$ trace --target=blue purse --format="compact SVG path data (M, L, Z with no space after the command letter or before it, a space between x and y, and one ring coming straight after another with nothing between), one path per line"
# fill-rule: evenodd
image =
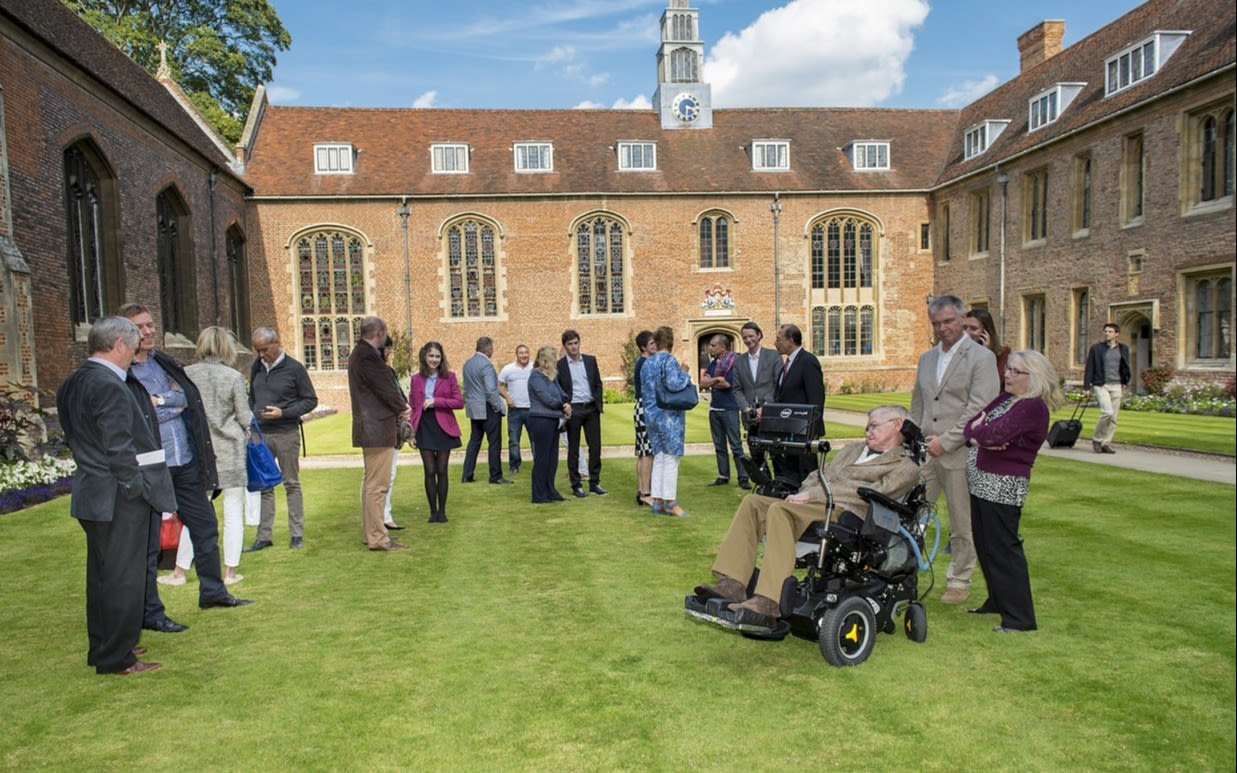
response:
M259 492L274 488L282 482L282 474L268 446L266 445L264 436L255 420L251 425L249 438L246 449L246 460L248 477L247 490L253 492Z

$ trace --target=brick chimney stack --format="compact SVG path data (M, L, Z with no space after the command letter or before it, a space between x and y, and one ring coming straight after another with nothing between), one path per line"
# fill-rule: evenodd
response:
M1017 42L1020 58L1020 72L1023 73L1061 52L1066 22L1062 20L1044 20L1018 37Z

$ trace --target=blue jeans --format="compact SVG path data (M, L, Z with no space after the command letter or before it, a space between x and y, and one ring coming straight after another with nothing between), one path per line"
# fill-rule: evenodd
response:
M529 409L525 408L510 407L507 416L507 425L509 446L508 455L508 464L511 471L516 472L521 467L522 459L520 446L521 434L526 427ZM529 432L530 452L535 456L533 451L531 429Z
M738 461L744 454L739 433L740 412L736 410L709 410L710 429L716 455L719 478L730 480L730 465L727 453L727 442L734 458L739 481L744 482L748 479L746 468Z

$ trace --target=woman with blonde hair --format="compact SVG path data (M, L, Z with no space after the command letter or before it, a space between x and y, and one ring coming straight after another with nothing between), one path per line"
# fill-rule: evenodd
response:
M185 368L186 373L200 391L215 453L218 478L222 493L224 522L222 540L225 584L232 584L244 579L237 571L244 539L244 514L246 503L248 475L246 461L246 441L253 416L249 407L244 378L234 367L237 357L237 346L232 332L216 325L203 329L198 338L196 354L199 361ZM185 574L193 558L193 548L186 531L182 533L173 573L157 578L161 584L178 585L185 583Z
M531 502L540 504L563 501L564 497L557 491L554 482L557 473L558 457L557 437L560 423L571 414L570 402L556 382L557 348L551 345L538 348L533 368L528 381L530 406L526 425L532 442L533 466L531 485Z
M1011 353L1005 370L1006 389L966 424L963 437L971 448L967 467L974 544L989 596L980 606L967 611L978 614L1000 614L1002 623L992 630L1000 633L1035 630L1037 626L1026 559L1019 530L1022 508L1027 496L1031 469L1049 428L1049 413L1063 402L1058 376L1045 356L1031 349Z

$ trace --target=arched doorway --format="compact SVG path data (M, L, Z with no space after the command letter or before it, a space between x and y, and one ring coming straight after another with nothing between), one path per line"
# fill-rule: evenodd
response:
M717 327L697 331L695 339L695 346L696 356L694 377L699 384L699 379L709 365L710 359L708 351L708 345L714 335L724 335L730 342L731 351L738 351L740 340L738 333L728 327Z
M1128 335L1130 354L1131 382L1126 390L1137 394L1145 393L1142 376L1144 371L1153 366L1153 328L1150 319L1142 313L1132 313L1125 316L1120 323L1123 333Z

